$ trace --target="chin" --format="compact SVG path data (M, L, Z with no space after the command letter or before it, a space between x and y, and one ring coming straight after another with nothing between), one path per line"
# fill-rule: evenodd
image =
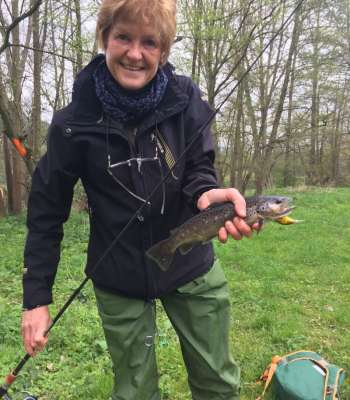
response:
M142 88L145 84L145 80L143 76L136 77L134 76L130 76L130 74L119 73L115 73L115 78L120 85L126 89L134 90Z
M141 89L146 85L145 83L141 83L139 84L135 83L125 82L122 81L118 83L125 89L128 90L137 90Z

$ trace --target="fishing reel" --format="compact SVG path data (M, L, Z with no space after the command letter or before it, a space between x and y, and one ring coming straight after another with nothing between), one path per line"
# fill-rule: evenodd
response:
M24 396L23 400L38 400L38 398L31 395L27 393L25 393L25 398Z

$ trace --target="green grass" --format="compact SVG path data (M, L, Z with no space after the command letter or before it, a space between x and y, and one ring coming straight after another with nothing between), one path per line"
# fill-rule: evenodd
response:
M254 400L261 390L255 383L273 355L304 349L317 351L330 361L350 371L350 224L349 220L350 202L350 189L307 189L300 191L292 190L277 193L292 195L298 208L293 213L294 218L306 220L303 224L288 226L268 224L262 233L250 240L232 241L225 245L215 243L216 251L230 284L232 308L232 349L235 358L242 368L242 400ZM30 360L13 386L13 400L20 399L20 392L26 390L39 396L41 400L82 399L108 399L112 384L111 367L94 303L94 299L90 283L71 306L50 336L50 343L46 350L33 360ZM20 334L22 254L25 233L25 219L10 217L0 221L0 381L17 363L23 355ZM53 313L60 307L82 280L88 230L87 220L85 214L73 214L66 227L61 263L55 285ZM186 374L176 336L159 305L157 353L159 362L160 384L164 400L190 400ZM343 399L350 400L350 384L348 378L343 388Z

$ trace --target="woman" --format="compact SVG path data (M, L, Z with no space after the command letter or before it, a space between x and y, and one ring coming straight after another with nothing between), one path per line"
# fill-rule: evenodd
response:
M175 34L175 0L104 0L98 13L97 34L105 55L99 55L79 74L74 85L72 103L54 115L49 134L47 154L41 159L34 174L28 208L28 235L25 250L23 336L26 351L32 355L43 349L47 341L43 334L51 322L48 307L52 300L51 291L59 259L60 244L63 234L62 224L69 217L74 185L80 177L87 194L91 225L86 272L93 282L99 311L115 373L115 386L112 398L130 400L136 399L149 400L160 399L153 339L155 334L154 299L160 299L179 337L193 399L222 399L231 400L239 398L239 371L229 354L229 295L226 281L220 266L214 262L212 244L195 246L187 255L176 254L171 268L165 273L144 255L149 247L168 236L170 231L197 212L216 202L233 201L239 217L226 223L217 234L223 243L230 235L237 240L252 233L245 221L245 201L236 189L218 189L213 165L214 153L209 127L205 129L196 142L172 170L170 177L147 202L147 197L179 158L186 146L201 128L212 112L206 102L201 99L200 91L189 78L176 75L167 60ZM143 210L96 270L94 265L135 212L145 202Z

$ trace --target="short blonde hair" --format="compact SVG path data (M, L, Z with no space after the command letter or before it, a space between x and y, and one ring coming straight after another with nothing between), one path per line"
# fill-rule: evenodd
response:
M176 0L103 0L98 13L96 30L98 38L99 45L102 49L106 50L108 36L112 27L120 20L153 25L159 32L159 37L161 44L162 57L161 62L165 63L169 55L171 46L174 40L176 32Z

